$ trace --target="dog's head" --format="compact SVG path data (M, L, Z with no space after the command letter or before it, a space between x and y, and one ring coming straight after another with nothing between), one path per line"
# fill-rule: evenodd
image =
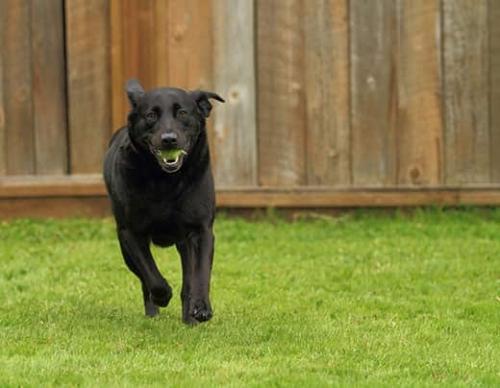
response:
M134 145L142 150L153 154L161 168L168 173L174 173L181 168L184 160L196 143L201 132L205 130L205 120L209 116L212 106L209 99L225 102L220 96L214 93L205 91L187 91L175 88L160 88L146 92L137 80L129 80L126 85L126 91L132 108L128 118L129 135Z

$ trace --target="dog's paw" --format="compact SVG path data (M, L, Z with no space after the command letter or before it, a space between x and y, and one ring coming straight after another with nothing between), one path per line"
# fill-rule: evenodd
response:
M156 306L165 307L168 305L172 297L172 289L167 285L163 285L165 286L157 287L153 287L151 290L151 299L152 301Z
M149 302L145 304L145 315L148 317L152 318L158 315L159 313L159 308L153 302L149 301Z
M192 304L189 309L187 314L184 314L183 321L187 324L195 324L207 321L211 319L213 315L212 308L211 310L210 304L203 301L197 301Z
M204 307L199 309L194 309L192 314L195 319L200 322L204 322L209 320L212 318L213 314L212 310L209 308Z

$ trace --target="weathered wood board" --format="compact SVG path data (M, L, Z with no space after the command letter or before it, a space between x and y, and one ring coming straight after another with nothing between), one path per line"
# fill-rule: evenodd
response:
M441 47L440 0L424 0L420 1L404 0L398 0L398 30L399 34L398 55L398 73L397 148L398 175L397 182L404 185L429 186L437 186L442 182L443 154L443 110L441 97L442 77Z
M336 185L345 186L350 184L351 178L350 130L349 49L348 1L344 0L313 0L306 3L304 8L305 38L305 95L307 120L306 124L307 130L307 183L314 185Z
M5 109L4 96L4 61L3 59L4 53L2 48L0 48L0 176L6 175L7 171L6 139ZM6 25L5 17L4 2L0 2L0 41L3 45L4 30Z
M212 154L216 182L218 186L255 186L257 182L257 142L256 109L254 51L254 10L253 3L245 0L214 0L214 90L226 99L226 104L213 103L218 106L214 110L215 123L213 128L214 132Z
M110 79L110 59L109 2L105 0L74 0L66 2L66 46L68 71L67 76L70 172L74 174L101 172L102 158L110 137L111 117Z
M213 50L212 35L212 0L202 1L198 0L176 1L112 0L110 13L111 43L111 61L113 128L115 130L125 124L129 106L124 91L125 82L131 78L137 78L145 88L172 86L188 89L211 89L213 82L212 54Z
M487 0L443 0L443 34L445 129L444 148L445 160L445 183L465 185L490 182L490 144L488 82L489 84L488 35Z
M490 150L491 162L490 166L491 170L491 179L493 183L500 183L500 1L496 0L489 0L488 5L489 48L488 50L489 58L489 76L490 100L489 104L490 114Z
M266 186L289 186L304 185L306 181L306 125L304 63L304 49L303 2L299 0L257 0L257 7L257 84L259 184Z
M6 155L6 173L12 175L33 174L35 170L35 153L33 127L34 118L33 111L32 67L31 32L31 19L32 15L31 0L2 0L0 16L3 20L3 30L0 48L3 61L3 88L5 119L4 151Z
M52 0L50 1L33 1L31 27L32 43L33 110L36 174L63 174L67 172L67 143L66 94L64 43L64 25L63 0Z
M393 0L350 0L351 60L351 86L352 174L354 186L387 186L395 184L397 167L396 148L397 92L397 55L396 4Z
M169 15L170 25L168 47L169 52L168 61L169 81L170 85L188 89L205 89L213 86L213 65L212 54L213 48L212 1L188 0L184 1L169 1Z

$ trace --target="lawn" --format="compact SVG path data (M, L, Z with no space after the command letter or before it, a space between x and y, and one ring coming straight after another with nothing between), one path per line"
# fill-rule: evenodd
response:
M500 210L442 210L416 211L410 215L355 212L336 218L301 219L291 222L272 217L254 221L219 216L216 225L216 249L211 296L215 314L212 321L193 327L185 326L180 320L180 262L174 249L154 249L160 269L174 288L175 297L159 317L151 319L144 317L139 283L121 261L112 220L16 221L0 223L0 387L8 386L217 386L434 385L500 386Z

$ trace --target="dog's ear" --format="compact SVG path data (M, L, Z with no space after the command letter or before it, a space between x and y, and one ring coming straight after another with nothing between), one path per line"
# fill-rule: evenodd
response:
M224 104L225 100L217 94L212 92L205 91L199 90L195 90L190 93L191 97L193 98L197 105L200 112L204 118L208 117L212 108L212 104L210 103L210 99L214 99Z
M137 79L131 79L127 81L125 89L131 105L134 110L136 108L138 104L140 99L145 93L143 88Z

